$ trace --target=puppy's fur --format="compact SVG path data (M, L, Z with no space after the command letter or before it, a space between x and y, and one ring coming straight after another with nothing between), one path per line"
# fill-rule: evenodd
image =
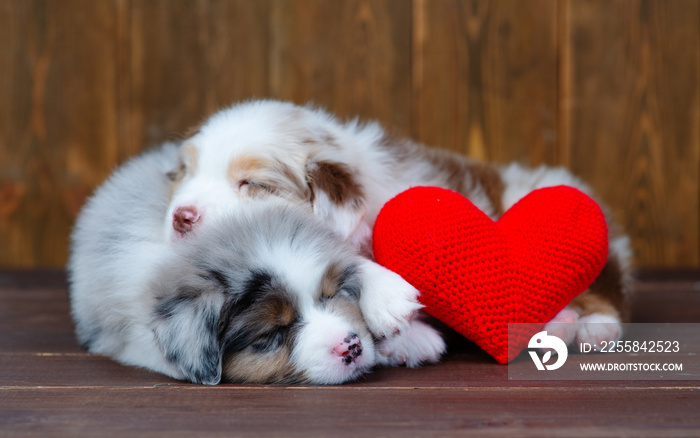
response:
M413 366L438 360L446 347L439 334L415 316L417 291L397 276L371 261L371 228L384 202L413 185L431 185L453 189L468 197L494 220L533 189L560 184L572 185L591 195L589 188L563 169L488 166L446 151L426 147L388 134L377 124L342 123L323 111L276 101L256 101L233 106L212 116L180 145L167 144L122 166L95 194L82 211L75 228L69 266L73 315L80 340L94 352L107 354L124 363L143 366L177 378L210 384L225 381L339 383L356 377L375 364ZM630 262L629 241L609 219L610 248L608 264L594 284L546 327L567 340L595 343L621 336L620 323L626 317ZM361 343L362 355L354 354Z
M175 256L165 262L149 289L153 312L150 326L153 330L155 344L160 347L167 362L177 365L187 379L196 382L215 384L223 377L228 381L269 383L340 383L357 377L377 363L373 337L365 322L359 303L361 294L372 293L377 274L367 276L365 261L349 246L302 210L268 201L253 204L249 208L221 219L213 226L204 228L197 238L174 243ZM399 278L394 286L403 287Z
M393 364L390 355L405 357L408 350L414 363L436 361L444 349L443 341L428 325L413 320L410 329L431 342L424 346L397 345L392 333L408 324L405 318L421 307L416 301L417 291L395 274L364 259L308 211L275 198L259 199L236 211L228 211L197 229L196 236L171 242L163 239L162 226L172 186L166 174L177 165L177 145L167 144L136 158L120 168L99 188L81 212L72 235L73 243L69 266L72 310L79 340L92 351L110 356L123 363L140 366L177 378L212 385L222 380L265 383L300 382L327 384L350 381L378 364ZM390 307L383 300L395 301Z
M194 234L211 219L225 212L242 208L253 199L275 197L310 210L345 240L353 245L371 259L371 230L379 210L390 198L412 186L438 186L454 190L466 196L490 217L496 219L520 199L535 189L562 184L573 186L594 197L591 189L564 169L541 167L529 170L518 165L494 166L473 161L459 155L392 136L376 123L359 124L356 120L344 124L321 110L274 101L253 101L228 108L210 117L183 145L179 154L179 166L173 174L173 194L164 223L164 232L168 241ZM620 322L628 318L627 301L631 281L629 241L607 213L610 248L608 262L600 276L586 292L574 300L553 322L567 322L571 324L552 324L548 328L569 342L576 340L593 343L618 338L621 334Z

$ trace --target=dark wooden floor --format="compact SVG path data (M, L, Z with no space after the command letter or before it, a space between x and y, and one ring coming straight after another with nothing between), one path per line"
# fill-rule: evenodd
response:
M75 344L63 272L0 272L0 436L331 436L335 437L436 436L700 436L700 381L508 381L507 370L467 343L457 343L443 364L417 369L380 369L357 383L331 387L235 385L207 387L179 382L156 374L119 365L103 357L87 354ZM635 322L700 322L700 272L646 274L638 284L634 315Z

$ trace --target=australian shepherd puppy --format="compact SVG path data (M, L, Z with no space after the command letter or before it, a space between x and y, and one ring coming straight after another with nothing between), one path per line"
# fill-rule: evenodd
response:
M570 185L595 198L590 188L563 168L540 167L530 170L517 164L498 166L480 163L448 151L432 148L389 134L377 123L341 122L322 110L275 101L253 101L230 107L213 115L187 138L178 152L178 167L171 173L172 193L163 226L166 241L175 241L193 235L210 220L226 212L243 208L247 199L256 198L278 198L312 212L338 235L371 260L371 230L381 208L392 197L413 186L438 186L460 192L494 220L531 191L548 186ZM546 328L570 343L576 341L594 344L621 337L621 322L628 318L627 297L631 288L630 262L631 256L629 241L606 211L609 233L609 258L601 274L589 288L554 318L553 324Z
M77 221L69 266L73 312L80 339L93 351L173 376L203 383L217 383L221 377L232 381L337 383L354 378L375 364L414 366L437 361L446 348L440 335L416 316L417 292L400 278L372 262L371 231L378 212L389 199L412 186L437 186L457 190L494 220L533 189L563 184L574 186L591 195L590 188L562 168L525 169L517 164L496 167L390 135L376 123L341 122L321 110L275 101L253 101L230 107L213 115L179 145L168 145L139 157L117 171L89 201ZM607 265L591 287L560 312L546 328L567 341L596 343L621 337L621 322L627 318L627 297L630 287L630 243L608 217L610 250ZM326 298L331 283L344 304L338 307ZM281 225L288 222L308 223L298 229ZM318 326L310 321L314 315L327 321ZM268 241L239 235L267 236Z
M416 318L418 292L398 275L371 263L306 209L273 197L250 194L234 209L222 210L199 223L196 232L187 233L187 238L164 239L163 224L173 187L168 174L178 166L177 145L167 144L121 166L93 195L81 212L73 232L69 271L72 312L80 342L93 352L109 356L123 363L143 367L177 378L205 384L229 382L336 384L354 379L376 365L416 365L437 361L445 348L443 340L433 328Z

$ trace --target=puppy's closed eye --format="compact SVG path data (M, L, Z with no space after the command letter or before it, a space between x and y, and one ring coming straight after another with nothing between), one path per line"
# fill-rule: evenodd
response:
M357 267L353 264L347 264L339 263L332 263L326 270L321 283L321 298L326 299L338 296L342 296L356 300L360 297L361 284Z
M167 173L166 172L166 177L173 183L181 181L184 177L186 173L185 163L179 162L177 168Z
M224 349L224 355L231 355L251 348L255 351L269 351L285 341L291 328L298 319L297 310L286 292L284 287L275 277L264 271L255 271L245 283L243 288L239 293L229 297L222 310L219 330L222 345Z
M265 334L259 337L251 346L251 347L255 353L266 353L278 350L284 342L284 334L282 330L276 330L272 332Z
M274 194L276 190L272 185L251 180L247 179L242 180L238 183L238 187L241 193L242 194L253 197L264 195Z
M273 278L258 277L254 282L259 288L254 298L249 297L236 301L232 300L224 305L220 330L226 379L233 382L244 381L264 383L277 382L294 375L290 361L290 356L297 332L299 318L296 310L289 298L284 296L283 291L276 290ZM241 312L237 312L242 307L246 308Z
M193 174L197 171L198 165L198 155L196 146L192 143L187 142L181 146L178 152L178 163L177 167L166 175L171 181L176 183L182 181L187 174Z

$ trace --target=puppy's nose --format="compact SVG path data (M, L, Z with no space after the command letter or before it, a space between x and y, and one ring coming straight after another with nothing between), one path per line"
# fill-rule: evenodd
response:
M174 230L182 235L192 231L194 224L200 219L200 215L196 208L192 206L185 206L181 207L177 207L173 213L173 226Z
M345 364L349 364L355 361L362 353L362 345L360 340L357 334L349 333L347 337L343 339L341 343L334 348L333 352L341 358Z

